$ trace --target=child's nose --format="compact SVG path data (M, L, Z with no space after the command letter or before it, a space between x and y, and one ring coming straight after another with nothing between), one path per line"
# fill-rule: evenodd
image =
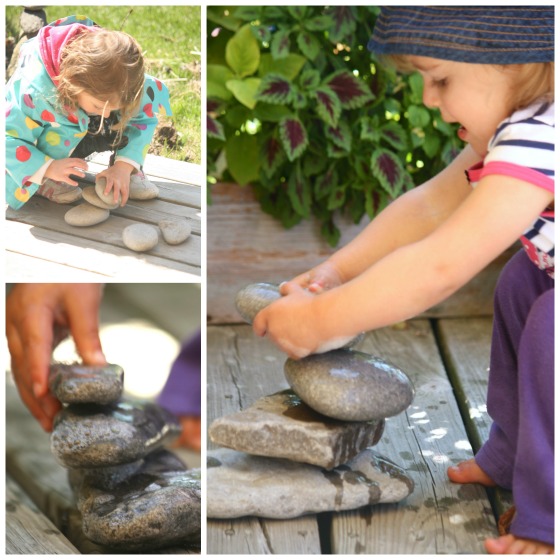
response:
M432 87L428 84L425 83L423 93L423 102L425 106L433 108L439 108L439 96L436 88Z

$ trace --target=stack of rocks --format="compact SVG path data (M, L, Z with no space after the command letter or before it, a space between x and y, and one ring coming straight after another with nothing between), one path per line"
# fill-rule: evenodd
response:
M175 216L158 221L158 227L143 223L129 225L123 231L123 242L129 249L139 252L147 251L153 248L158 244L160 231L165 242L171 245L177 245L186 240L191 234L191 227L187 218ZM108 195L104 194L106 186L106 179L101 177L95 180L95 186L87 186L83 188L82 195L85 201L67 211L64 218L69 225L77 227L87 227L101 223L109 218L111 210L118 208L121 204L120 196L115 204L112 190ZM156 199L160 193L157 186L148 182L137 182L130 185L129 199L138 201Z
M291 388L262 398L245 410L217 419L209 428L210 439L222 448L208 452L207 498L207 516L218 518L233 518L248 515L282 519L326 511L341 511L379 503L398 502L413 491L413 482L404 471L387 459L376 454L372 448L382 437L386 418L400 413L410 405L414 394L412 384L402 371L378 358L350 349L361 337L350 340L339 340L335 343L344 347L298 360L287 359L284 368L284 373ZM237 294L236 306L244 320L251 324L257 312L281 296L277 286L263 283L249 285Z
M188 470L181 460L162 447L181 432L176 419L166 410L153 403L138 404L121 399L123 387L123 369L116 365L94 366L56 364L50 367L49 386L53 394L65 405L56 417L51 438L51 449L58 462L69 470L69 478L82 518L82 528L86 537L97 544L124 551L151 550L200 541L201 515L200 470Z

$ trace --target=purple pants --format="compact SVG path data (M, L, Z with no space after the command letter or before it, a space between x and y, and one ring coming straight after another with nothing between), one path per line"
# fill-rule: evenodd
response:
M159 404L179 416L200 416L201 412L201 335L200 331L184 343L179 354L174 363L167 381L157 400Z
M522 250L508 262L501 275L496 290L488 392L488 412L493 420L488 440L476 455L476 463L500 486L512 490L516 513L510 532L520 538L533 539L550 544L554 544L554 280L534 265Z

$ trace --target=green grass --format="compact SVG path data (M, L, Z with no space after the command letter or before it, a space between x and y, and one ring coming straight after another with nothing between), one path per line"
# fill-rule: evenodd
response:
M171 158L201 164L201 91L200 87L201 49L201 36L200 7L194 6L46 6L46 10L48 23L69 15L82 14L88 16L101 26L108 29L122 30L136 38L142 47L146 63L148 73L164 81L169 88L173 113L173 117L166 117L166 122L171 120L179 134L182 145L174 149L164 148L160 155ZM6 35L17 37L19 33L19 18L22 8L18 6L6 6Z

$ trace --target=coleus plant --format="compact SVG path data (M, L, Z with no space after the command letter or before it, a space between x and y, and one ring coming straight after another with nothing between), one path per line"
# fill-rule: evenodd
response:
M418 75L400 76L387 64L379 63L366 49L379 8L364 6L284 6L208 7L207 11L208 23L207 110L207 150L210 181L232 180L241 185L252 185L263 210L278 218L288 228L313 215L320 220L322 233L331 245L337 245L340 233L335 221L336 212L347 212L357 223L366 212L371 218L392 199L438 172L451 160L461 147L453 126L442 121L438 113L422 105L422 78Z

